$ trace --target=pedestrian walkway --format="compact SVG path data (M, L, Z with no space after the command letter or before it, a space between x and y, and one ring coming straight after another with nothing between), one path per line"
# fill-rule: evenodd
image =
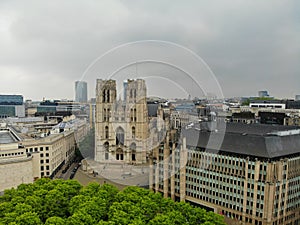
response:
M126 186L148 186L149 178L149 167L146 165L130 165L123 163L116 162L110 163L99 163L92 160L88 160L84 164L88 166L82 166L80 172L85 174L90 179L95 180L99 179L100 182L103 181L109 182L120 185L121 187ZM81 178L83 184L87 178ZM78 175L79 177L79 172ZM75 178L76 180L76 175Z

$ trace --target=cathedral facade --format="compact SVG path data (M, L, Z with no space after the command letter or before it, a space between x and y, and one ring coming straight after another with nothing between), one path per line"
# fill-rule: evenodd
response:
M95 130L95 161L104 163L115 162L116 161L133 164L142 164L147 162L147 140L149 136L148 119L148 113L146 97L147 91L145 81L141 79L133 80L127 80L124 84L124 99L117 100L117 95L116 80L107 80L97 79L96 94L96 107Z

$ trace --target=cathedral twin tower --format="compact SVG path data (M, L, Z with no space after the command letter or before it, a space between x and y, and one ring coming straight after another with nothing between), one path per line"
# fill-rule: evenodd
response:
M120 162L138 164L146 163L147 151L147 140L149 135L148 124L148 114L146 96L147 91L145 81L141 79L133 80L128 80L124 82L124 100L116 100L117 92L115 80L107 80L97 79L96 94L96 108L95 131L95 161L106 163L120 161Z

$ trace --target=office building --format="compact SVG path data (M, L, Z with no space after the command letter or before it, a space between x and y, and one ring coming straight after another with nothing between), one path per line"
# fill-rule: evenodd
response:
M43 118L33 117L31 118L9 118L0 124L0 192L6 189L12 188L24 183L31 183L36 179L43 177L54 177L60 168L74 159L76 146L87 134L89 127L87 122L73 117L65 118L62 122L58 124L53 121L44 122Z
M123 80L123 99L126 103L127 89L128 83L126 79L124 82Z
M260 91L259 90L258 95L260 98L269 97L268 91L267 91L263 90L265 91Z
M21 95L0 95L0 118L15 117L25 117L25 106L23 102L23 96Z
M163 193L165 197L170 197L175 200L186 201L223 215L229 224L260 225L277 225L284 224L295 225L300 223L300 132L299 127L278 126L257 124L227 123L225 133L218 126L213 129L206 129L213 126L190 126L183 129L181 133L170 131L166 142L154 150L151 158L151 166L149 179L150 187L154 191ZM215 146L215 140L224 138L221 146ZM209 139L212 134L213 138Z
M88 100L87 93L87 82L81 81L76 81L75 84L75 101L78 102L83 103L87 103L87 98Z
M44 100L36 107L36 111L35 116L63 116L78 115L84 113L85 109L85 106L78 102L76 102L65 100L54 100L52 101L48 100Z

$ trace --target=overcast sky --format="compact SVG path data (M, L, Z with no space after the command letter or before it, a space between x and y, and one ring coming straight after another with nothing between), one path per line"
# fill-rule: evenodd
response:
M89 96L93 97L97 78L105 79L109 76L101 63L96 69L93 75L83 74L95 59L116 46L130 42L145 40L156 40L169 41L185 47L199 55L211 69L220 85L225 96L256 96L259 90L268 90L270 94L276 97L287 97L291 98L300 93L300 0L272 0L268 1L252 0L186 1L167 0L137 0L61 1L26 1L0 0L0 94L23 94L25 99L40 100L44 97L50 99L74 99L74 81L82 79L87 80L89 85ZM148 92L151 96L157 94L163 97L183 97L190 93L188 88L173 80L170 74L187 75L167 65L163 68L154 63L151 71L148 66L138 65L140 77L157 77L149 80ZM158 69L163 74L169 74L167 79L157 79ZM185 54L178 52L171 57L178 57L178 62ZM124 65L123 76L130 68ZM109 63L114 64L114 58L111 56ZM116 68L122 67L121 59ZM132 74L138 68L132 66ZM157 68L155 73L152 69Z

